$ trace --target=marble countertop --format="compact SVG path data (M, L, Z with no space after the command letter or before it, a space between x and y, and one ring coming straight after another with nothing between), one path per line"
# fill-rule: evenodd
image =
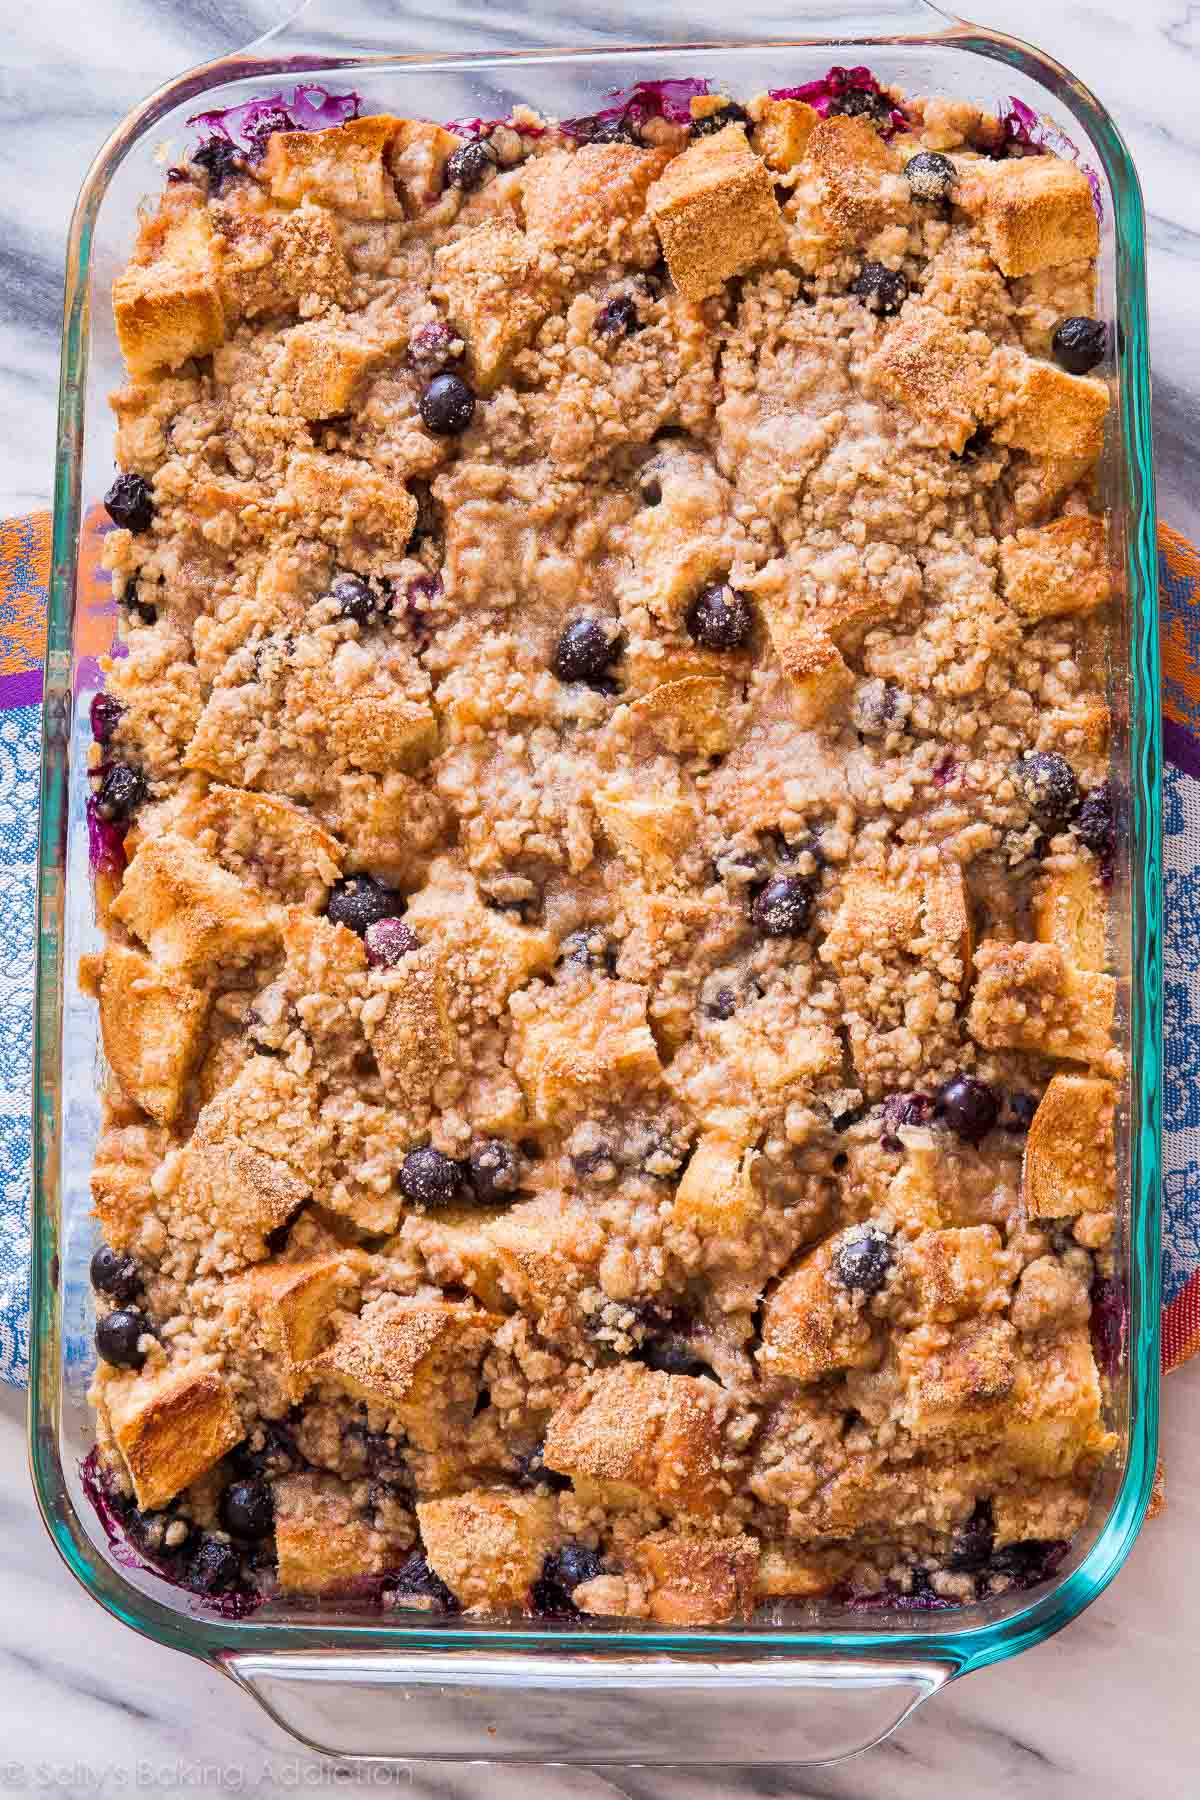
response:
M446 1767L354 1773L309 1759L222 1676L140 1639L98 1610L57 1561L33 1507L25 1461L22 1397L0 1394L0 1791L61 1795L287 1793L368 1786L442 1800L582 1800L733 1796L836 1796L851 1800L925 1800L943 1794L978 1800L1180 1800L1197 1793L1193 1623L1200 1614L1200 1362L1167 1381L1164 1434L1169 1510L1147 1528L1118 1580L1069 1631L1013 1661L971 1677L939 1696L885 1746L834 1769L536 1771ZM7 0L0 82L0 394L8 427L0 436L0 513L48 506L51 495L63 247L69 214L84 167L109 130L136 100L183 67L247 42L293 10L292 0ZM1090 0L963 0L976 20L1038 43L1074 69L1112 109L1139 165L1150 218L1155 417L1162 516L1194 534L1200 515L1186 447L1200 440L1200 366L1194 324L1200 241L1200 7L1189 0ZM652 13L611 0L538 9L455 0L395 7L405 47L512 46L524 36L579 43L650 36ZM717 0L689 0L660 9L678 39L718 36L729 29L729 10Z

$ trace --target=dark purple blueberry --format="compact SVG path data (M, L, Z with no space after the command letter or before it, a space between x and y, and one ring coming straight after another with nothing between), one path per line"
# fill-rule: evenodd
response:
M227 1592L238 1584L241 1571L240 1555L232 1545L210 1536L204 1536L190 1561L187 1570L187 1585L192 1591L205 1594L217 1594Z
M95 1334L96 1349L103 1360L116 1368L139 1369L145 1364L145 1353L139 1349L139 1338L149 1330L148 1320L140 1310L132 1308L121 1308L110 1312L97 1323Z
M908 294L908 283L902 272L893 270L878 262L868 261L863 266L851 290L869 311L881 316L888 316L897 313Z
M692 118L690 125L690 134L693 139L716 134L731 124L748 124L749 116L745 109L735 102L731 102L703 116Z
M237 145L229 139L214 135L201 144L191 155L190 162L205 171L208 179L209 196L219 195L227 181L244 170L244 166L241 153Z
M546 1558L539 1578L534 1584L531 1597L534 1609L540 1614L573 1614L577 1611L572 1598L575 1589L584 1583L594 1579L603 1572L603 1560L599 1552L576 1542L569 1542Z
M1003 1120L1004 1129L1022 1134L1028 1133L1038 1106L1037 1098L1024 1093L1009 1094L1007 1101L1007 1111Z
M272 1531L274 1523L274 1501L270 1484L258 1478L233 1482L225 1491L220 1501L220 1516L222 1525L232 1536L249 1539L262 1538Z
M978 1144L995 1125L999 1116L999 1101L993 1089L981 1080L966 1074L958 1074L946 1082L937 1095L937 1111L956 1135L972 1144Z
M585 141L592 143L623 143L640 144L641 140L634 122L629 118L610 118L599 121L589 131Z
M448 325L439 320L422 325L413 335L408 345L407 360L412 368L428 377L443 371L453 359L453 347L458 341L456 335Z
M112 763L103 771L96 793L96 810L99 817L107 822L127 821L147 797L148 787L142 772L125 763Z
M906 163L904 173L914 199L933 203L948 201L958 178L956 168L952 161L941 153L924 151L917 154Z
M165 1510L134 1510L129 1518L128 1531L130 1539L140 1551L160 1565L176 1563L184 1558L194 1546L195 1528L191 1521ZM183 1526L183 1533L175 1532L176 1541L170 1544L166 1540L167 1534L174 1526Z
M475 393L459 375L444 373L436 376L428 383L419 400L419 411L426 428L435 435L448 436L460 434L468 428L474 416L476 401Z
M262 1440L257 1449L250 1450L248 1440L237 1447L231 1454L231 1462L239 1474L249 1477L275 1476L292 1472L303 1465L304 1459L287 1424L281 1421L262 1420L257 1427L255 1435Z
M602 932L595 928L584 928L571 934L562 941L561 952L563 960L578 968L609 974L615 973L615 958L614 951Z
M611 1145L600 1143L588 1150L572 1156L571 1161L574 1172L581 1179L587 1179L600 1170L616 1163L616 1158Z
M645 1339L636 1354L636 1359L649 1369L675 1375L706 1376L711 1372L708 1364L694 1354L687 1338L670 1332Z
M460 1610L458 1601L431 1567L425 1554L419 1550L413 1552L401 1566L385 1580L384 1591L401 1596L425 1597L433 1601L437 1607L447 1612L456 1612Z
M896 1613L923 1612L952 1609L958 1603L939 1596L933 1591L927 1579L923 1582L915 1582L909 1591L902 1590L896 1582L887 1581L881 1589L873 1592L842 1591L839 1596L849 1611L859 1613L887 1612Z
M1121 1283L1112 1278L1102 1278L1094 1283L1091 1290L1090 1333L1097 1363L1110 1380L1114 1380L1120 1371L1125 1344L1127 1313L1125 1294Z
M992 1556L994 1541L993 1509L991 1499L982 1499L977 1501L970 1518L956 1533L946 1561L946 1569L956 1573L974 1573L983 1568Z
M705 647L716 650L735 648L745 644L753 625L753 612L748 599L725 583L713 583L703 589L689 608L686 620L688 631L695 641Z
M884 1148L899 1151L903 1146L897 1134L902 1126L922 1127L928 1124L935 1115L935 1103L928 1095L918 1093L898 1093L889 1096L883 1106L883 1133L881 1141Z
M595 319L595 330L602 336L615 338L632 335L640 328L640 322L636 302L631 294L626 293L616 295L607 301L599 310Z
M399 1175L399 1185L404 1197L411 1202L435 1207L451 1203L462 1196L463 1172L458 1162L432 1147L426 1146L410 1151L404 1158Z
M1052 355L1062 368L1073 375L1086 375L1104 359L1107 346L1107 331L1104 323L1087 317L1076 316L1062 319L1055 328L1051 341Z
M911 705L907 695L897 686L879 679L865 681L855 692L852 710L852 721L856 730L865 737L883 736L896 724L902 722L907 715Z
M440 510L427 481L415 479L410 482L410 490L417 503L417 517L406 547L408 555L414 554L424 542L438 537L441 529Z
M1111 857L1114 848L1115 830L1111 790L1108 783L1104 783L1085 794L1073 824L1073 830L1086 847L1102 858Z
M893 1243L889 1235L876 1226L854 1227L840 1241L834 1251L832 1261L833 1274L843 1287L870 1295L879 1291L884 1284L894 1261Z
M752 922L766 935L773 937L799 936L805 931L811 916L814 900L812 885L802 877L794 875L776 875L763 887L754 900L751 909Z
M503 1139L491 1139L473 1147L469 1156L470 1181L477 1199L483 1204L499 1204L511 1198L518 1191L521 1173L520 1158L514 1146Z
M515 1456L521 1480L531 1486L545 1485L553 1492L565 1492L573 1485L569 1477L544 1465L544 1444L538 1444L532 1451Z
M463 144L447 157L444 169L446 184L466 192L476 191L498 164L496 152L487 140L478 137Z
M98 692L92 699L89 716L90 726L94 741L101 745L106 745L110 742L125 710L111 695Z
M843 93L832 101L829 107L829 114L864 118L873 125L882 126L891 123L892 101L882 93L862 88L847 88Z
M703 1010L706 1017L718 1021L725 1021L732 1017L738 1008L738 995L734 986L722 985L715 988L703 1001Z
M381 610L385 610L385 604L363 579L351 573L342 573L335 578L330 587L328 597L336 603L341 617L364 627L370 623Z
M364 932L364 943L368 964L373 967L393 968L407 955L419 947L419 939L410 926L398 917L388 917L371 922Z
M563 629L554 652L553 671L563 683L582 682L593 684L604 679L609 669L619 653L619 640L609 635L599 620L585 617L574 620Z
M1069 1548L1067 1540L1028 1540L1006 1546L993 1554L988 1565L987 1574L1008 1577L1019 1589L1031 1588L1048 1579L1054 1573Z
M154 505L150 485L142 476L135 474L122 474L117 477L105 496L104 505L115 525L136 532L148 530L154 515Z
M398 891L367 873L340 879L333 885L326 910L329 921L344 926L362 936L372 924L396 918L402 909L403 901Z
M92 1255L90 1266L90 1278L93 1288L108 1295L123 1306L135 1299L143 1285L140 1269L132 1256L118 1253L106 1244L101 1244Z
M1065 758L1056 752L1033 751L1024 753L1011 767L1010 774L1022 798L1041 825L1048 830L1065 828L1080 806L1079 787L1073 768Z

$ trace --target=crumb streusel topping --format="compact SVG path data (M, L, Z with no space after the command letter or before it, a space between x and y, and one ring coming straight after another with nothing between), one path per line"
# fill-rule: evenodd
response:
M95 1172L99 1459L133 1542L188 1586L208 1594L374 1592L394 1606L719 1622L789 1598L932 1608L1043 1577L1083 1520L1111 1435L1088 1319L1112 1272L1116 1054L1105 898L1111 843L1104 665L1109 560L1092 484L1108 403L1095 293L1096 219L1086 174L1058 156L1009 154L999 121L953 100L907 101L853 72L831 109L793 98L695 97L690 125L650 113L560 128L524 111L474 137L390 115L203 146L148 213L112 296L125 363L107 546L125 644L93 713L103 955L89 962L109 1071Z

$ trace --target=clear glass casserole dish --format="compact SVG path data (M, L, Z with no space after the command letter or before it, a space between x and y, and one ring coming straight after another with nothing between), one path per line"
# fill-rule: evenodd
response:
M403 56L383 12L315 0L294 21L242 54L199 68L162 89L124 122L98 156L80 195L69 247L45 704L36 1057L31 1460L39 1503L59 1552L89 1593L137 1631L221 1667L309 1745L343 1755L613 1763L828 1761L876 1742L949 1679L1012 1655L1058 1631L1096 1597L1124 1562L1146 1509L1155 1467L1159 1369L1160 743L1154 491L1151 457L1143 215L1137 175L1105 109L1058 65L1012 40L948 19L920 0L881 0L871 9L802 8L807 35L701 46ZM1054 118L1097 174L1101 195L1100 309L1119 346L1101 488L1110 519L1116 598L1109 680L1119 847L1113 895L1113 960L1129 1074L1119 1121L1120 1263L1126 1306L1112 1421L1121 1442L1067 1559L1045 1586L937 1614L852 1615L821 1603L783 1604L745 1628L668 1630L599 1623L392 1622L352 1605L270 1602L246 1619L220 1619L148 1570L121 1565L85 1495L81 1464L93 1442L86 1392L93 1358L87 1264L94 1242L88 1181L98 1122L96 1010L77 985L79 955L96 948L85 815L89 700L100 679L95 659L112 641L114 604L88 587L95 503L110 480L112 427L105 397L121 376L108 292L132 245L138 201L162 183L161 145L181 146L188 116L307 78L362 92L364 108L440 118L504 116L521 99L564 117L596 109L607 90L645 79L701 74L736 96L816 78L832 63L868 62L879 78L913 93L954 95L992 106L1007 94Z

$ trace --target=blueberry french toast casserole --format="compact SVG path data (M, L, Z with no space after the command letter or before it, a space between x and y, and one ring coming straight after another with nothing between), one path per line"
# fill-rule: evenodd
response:
M227 1607L327 1595L390 1611L715 1623L818 1598L824 1606L944 1609L1044 1579L1081 1525L1106 1455L1113 1306L1115 997L1105 908L1113 855L1104 677L1110 562L1093 480L1108 408L1106 327L1096 319L1097 210L1085 170L964 101L903 97L856 69L817 84L739 99L694 83L645 84L592 118L457 124L374 114L307 131L276 110L243 142L218 129L171 171L112 293L124 365L106 551L121 627L93 713L91 821L103 952L84 961L104 1044L103 1125L94 1164L97 1442L89 1475L107 1519L154 1569Z

